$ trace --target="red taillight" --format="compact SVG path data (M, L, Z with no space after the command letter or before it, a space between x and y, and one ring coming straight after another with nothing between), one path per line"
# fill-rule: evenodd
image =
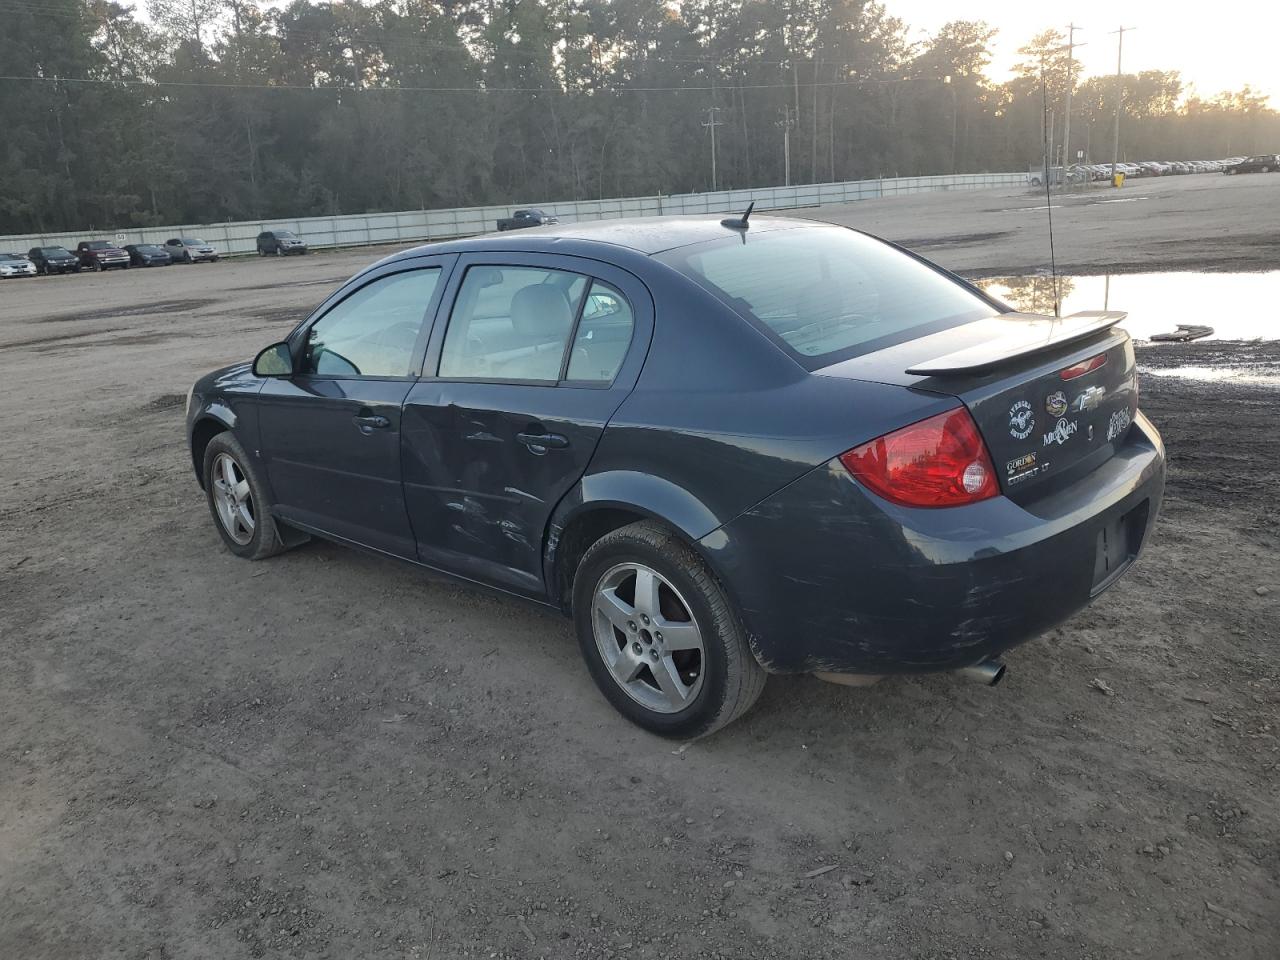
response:
M902 428L846 452L838 458L855 478L884 499L905 506L933 508L970 504L996 496L999 492L994 466L975 424L967 409L961 407Z
M1059 376L1064 381L1069 381L1080 377L1100 368L1106 364L1108 358L1105 352L1060 371Z

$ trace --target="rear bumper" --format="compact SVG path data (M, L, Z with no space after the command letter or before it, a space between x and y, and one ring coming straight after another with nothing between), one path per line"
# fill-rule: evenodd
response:
M895 673L953 669L976 663L1039 635L1079 611L1123 574L1145 545L1162 501L1166 458L1158 432L1140 413L1124 447L1108 462L1071 487L1024 507L1002 497L965 507L934 511L896 507L863 490L836 461L818 468L699 542L736 603L759 661L773 672ZM1109 570L1100 558L1100 538L1114 535L1123 517L1127 536L1121 558L1111 549Z

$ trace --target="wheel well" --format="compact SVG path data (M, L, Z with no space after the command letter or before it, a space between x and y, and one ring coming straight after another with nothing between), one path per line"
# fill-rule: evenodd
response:
M192 431L191 446L191 453L194 467L200 486L204 487L203 464L205 452L210 441L219 434L228 430L227 426L216 419L205 417L197 422Z
M571 611L573 583L579 562L587 550L602 537L617 529L648 518L644 514L623 508L602 507L581 513L574 517L561 533L555 557L554 584L556 598L565 612Z

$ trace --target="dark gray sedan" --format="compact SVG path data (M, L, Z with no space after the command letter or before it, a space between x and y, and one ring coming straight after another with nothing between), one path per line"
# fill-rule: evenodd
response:
M850 681L889 673L952 670L998 680L1002 652L1060 623L1118 580L1145 544L1161 502L1166 462L1159 434L1140 412L1133 348L1115 313L1079 314L1059 320L1020 314L904 250L852 230L803 220L663 219L577 224L419 247L384 259L345 283L279 343L195 383L186 414L192 460L224 544L239 556L257 560L320 535L560 609L573 618L586 664L603 694L627 717L658 734L686 737L711 731L748 710L770 672L812 672Z

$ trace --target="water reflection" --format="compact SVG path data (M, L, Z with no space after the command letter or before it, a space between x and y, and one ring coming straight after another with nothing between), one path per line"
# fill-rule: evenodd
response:
M1280 271L1254 273L1201 273L1181 272L1059 278L1063 315L1083 310L1115 309L1129 312L1123 325L1135 339L1145 340L1158 333L1174 331L1179 325L1207 325L1215 329L1211 339L1251 340L1280 338L1280 313L1275 306L1280 300ZM976 282L988 292L1020 310L1048 314L1053 312L1053 280L1047 276L990 278Z
M1140 366L1140 373L1158 376L1197 380L1208 383L1236 383L1272 387L1280 386L1280 373L1268 372L1264 370L1211 366L1182 366L1165 368Z

